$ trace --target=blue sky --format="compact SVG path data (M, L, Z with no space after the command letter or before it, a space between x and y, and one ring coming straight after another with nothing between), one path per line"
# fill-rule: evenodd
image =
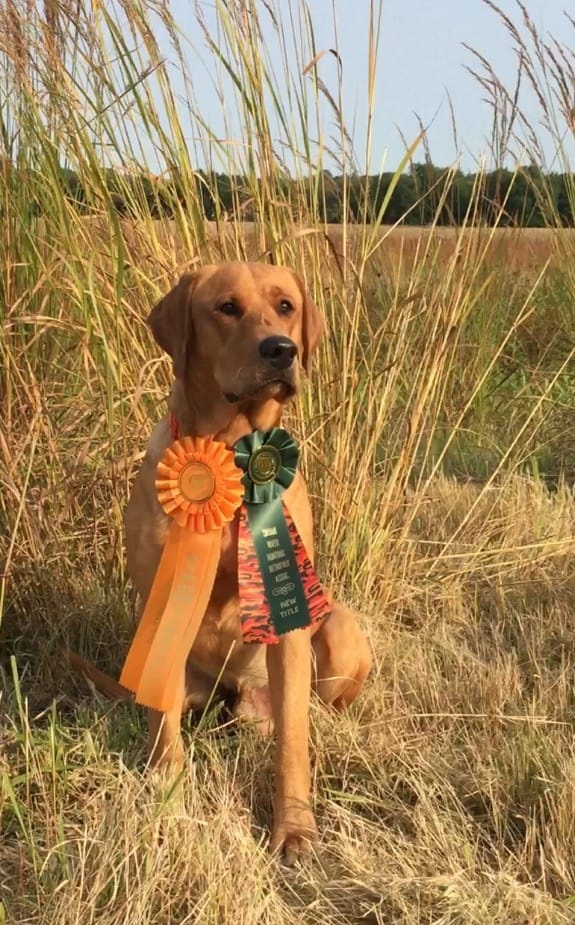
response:
M448 100L448 93L455 113L459 147L466 167L471 169L485 148L491 128L490 108L481 100L485 93L464 66L476 64L463 43L471 46L490 60L502 80L513 86L517 59L511 39L494 13L480 0L384 0L381 47L377 77L377 124L375 129L374 158L382 157L387 148L389 164L395 166L404 151L396 127L410 140L418 133L415 111L428 126L431 154L437 164L450 164L459 153L454 141ZM365 86L365 53L369 0L336 0L347 103L350 110L356 109L359 123L363 122L362 91ZM526 0L527 9L540 34L551 33L573 45L575 33L564 17L565 0ZM324 14L329 0L309 0L322 42L329 43L334 30ZM500 0L499 7L516 20L520 19L516 0ZM536 119L537 109L533 96L527 96L524 103Z
M463 43L469 44L491 61L502 81L512 86L517 63L512 41L496 15L480 0L384 0L376 91L376 108L370 169L395 169L404 151L398 128L410 142L418 133L417 113L429 130L430 151L435 164L452 164L460 154L463 168L472 171L486 152L492 118L481 88L464 67L475 62ZM365 151L369 0L333 0L337 24L338 45L342 62L344 107L347 127L352 128L356 150ZM575 32L563 14L566 0L524 0L539 34L553 36L573 47ZM224 133L222 104L210 87L210 76L192 56L190 62L199 109L215 131ZM330 0L308 0L318 51L334 47L336 30ZM190 42L204 59L202 34L194 18L191 0L173 0L172 9L180 23L186 23ZM337 62L329 53L318 64L318 74L331 91L337 87ZM516 0L498 0L502 10L519 22L521 17ZM539 118L534 95L526 93L522 101L533 120ZM199 0L209 24L215 22L214 3ZM458 138L455 144L447 95L454 106ZM274 39L261 3L262 21L272 50ZM323 114L326 135L334 129L327 105ZM275 4L288 21L290 2ZM551 161L551 147L546 151Z

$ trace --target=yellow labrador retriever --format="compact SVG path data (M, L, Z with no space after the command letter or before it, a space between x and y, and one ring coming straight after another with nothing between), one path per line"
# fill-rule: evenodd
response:
M240 627L237 568L238 515L224 529L218 569L209 605L189 657L177 707L165 714L148 710L151 763L180 766L184 758L180 729L182 712L206 702L217 680L235 696L235 715L258 721L262 729L276 727L276 783L272 848L283 851L287 863L294 863L316 836L316 827L310 803L309 702L312 685L323 702L341 709L357 696L372 666L369 648L353 614L332 599L331 614L315 632L303 628L281 636L278 645L243 645ZM289 269L254 263L229 263L186 274L149 315L149 324L156 341L172 358L175 380L168 405L180 435L210 435L232 447L238 439L258 429L267 430L280 425L283 406L298 390L301 369L307 370L322 334L323 320L299 278ZM160 506L154 486L157 463L172 440L167 416L155 426L126 511L126 538L128 571L143 608L150 591L170 523ZM309 555L313 561L312 516L305 484L299 472L284 497Z

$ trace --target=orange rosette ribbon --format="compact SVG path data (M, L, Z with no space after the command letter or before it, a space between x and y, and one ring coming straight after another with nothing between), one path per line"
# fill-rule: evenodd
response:
M220 554L222 527L232 519L243 498L242 471L235 465L233 452L222 443L207 437L184 437L169 446L157 467L156 489L159 502L166 513L173 518L151 591L121 674L120 683L135 693L136 702L163 712L170 710L176 704L184 682L186 661L197 634L210 599Z

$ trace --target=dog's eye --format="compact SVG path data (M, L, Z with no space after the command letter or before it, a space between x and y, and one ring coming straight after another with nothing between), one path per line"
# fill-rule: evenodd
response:
M284 315L291 315L294 310L292 303L286 299L282 299L278 306L278 310L279 314Z
M241 317L242 312L239 306L232 300L229 300L218 306L217 310L221 313L227 316L232 317Z

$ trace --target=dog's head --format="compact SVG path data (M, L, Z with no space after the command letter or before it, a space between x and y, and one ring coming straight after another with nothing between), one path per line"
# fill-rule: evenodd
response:
M148 321L157 342L172 358L175 378L185 380L194 372L200 372L203 381L211 379L228 402L272 398L282 402L293 396L299 387L300 367L309 372L312 354L320 342L324 323L316 306L306 292L302 282L294 272L286 268L254 263L227 263L217 266L207 266L193 273L185 274L171 292L153 308Z

